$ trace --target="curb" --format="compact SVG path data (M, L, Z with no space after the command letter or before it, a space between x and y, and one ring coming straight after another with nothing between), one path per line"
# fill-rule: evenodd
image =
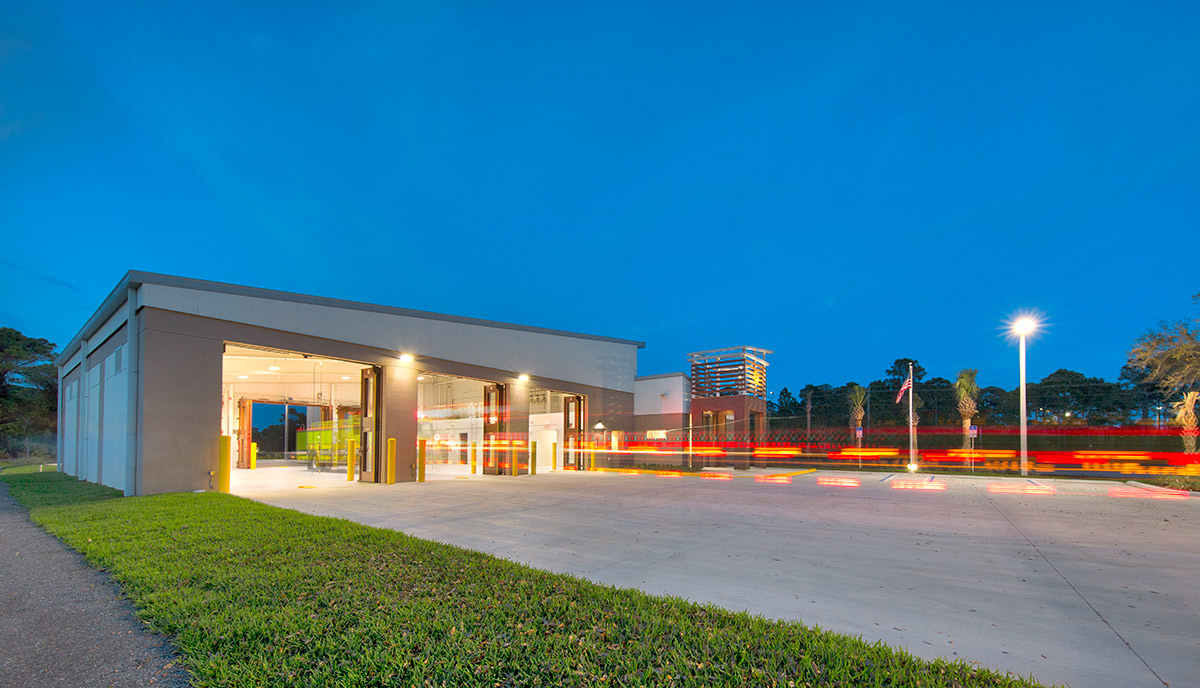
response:
M1136 481L1130 480L1125 482L1126 484L1143 488L1160 491L1165 490L1175 492L1184 492L1193 497L1200 497L1200 492L1195 491L1177 490L1160 486L1148 484Z

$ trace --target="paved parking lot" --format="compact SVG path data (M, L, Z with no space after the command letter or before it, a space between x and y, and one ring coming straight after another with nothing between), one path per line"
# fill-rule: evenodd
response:
M822 472L791 476L789 482L759 482L753 474L739 473L729 479L672 478L606 473L554 473L530 477L446 476L425 483L388 486L347 483L342 475L268 469L235 472L234 493L279 506L347 519L475 549L548 570L578 575L599 582L677 596L884 641L923 657L957 658L1074 687L1195 686L1200 650L1200 499L1161 499L1161 493L1112 482L919 476Z

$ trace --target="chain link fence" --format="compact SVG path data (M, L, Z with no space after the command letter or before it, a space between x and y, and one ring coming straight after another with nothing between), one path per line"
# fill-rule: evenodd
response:
M50 433L21 436L11 436L4 438L0 453L3 459L13 465L50 464L57 463L57 436Z

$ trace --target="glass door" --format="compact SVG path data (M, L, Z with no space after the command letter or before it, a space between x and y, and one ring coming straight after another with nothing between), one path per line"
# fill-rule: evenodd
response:
M366 368L362 372L361 395L362 393L361 441L359 451L360 480L364 482L378 482L378 449L377 445L378 387L378 368Z
M583 470L584 466L582 446L583 436L584 410L584 398L580 396L566 396L563 401L563 410L564 414L563 423L564 436L563 459L563 470Z
M484 387L483 420L484 439L483 454L483 474L502 475L508 474L510 450L508 439L506 435L507 393L505 385L499 384L489 384Z

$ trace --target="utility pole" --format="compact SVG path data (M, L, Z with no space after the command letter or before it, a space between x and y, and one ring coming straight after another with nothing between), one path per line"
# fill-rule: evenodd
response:
M809 446L811 450L811 415L812 405L811 390L810 393L806 395L806 442Z

